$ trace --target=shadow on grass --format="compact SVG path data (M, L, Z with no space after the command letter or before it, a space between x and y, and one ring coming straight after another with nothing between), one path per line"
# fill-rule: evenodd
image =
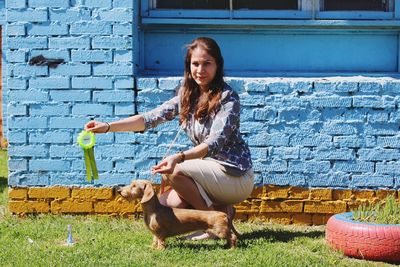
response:
M7 179L6 177L0 177L0 194L4 192L8 186Z
M297 238L303 237L312 239L319 238L323 238L326 233L322 230L315 230L307 232L301 231L290 231L269 229L267 228L265 229L248 232L243 233L238 239L238 248L246 248L251 246L261 241L272 243L276 243L281 242L286 243L291 241ZM168 243L168 247L190 249L213 250L224 247L225 242L224 240L214 241L197 241L181 240L177 237L174 241L172 237Z

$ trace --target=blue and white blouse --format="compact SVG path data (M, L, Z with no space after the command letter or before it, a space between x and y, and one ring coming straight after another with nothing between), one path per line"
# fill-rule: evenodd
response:
M252 168L252 163L249 148L242 138L240 132L240 103L238 94L232 88L225 84L221 97L219 110L205 121L195 120L193 111L188 114L189 117L184 129L195 146L205 142L208 146L208 153L206 156L219 162L229 169L238 169L239 173L243 173ZM166 121L172 120L179 115L180 107L180 101L181 89L176 96L160 106L148 112L142 114L145 122L145 129L153 128Z

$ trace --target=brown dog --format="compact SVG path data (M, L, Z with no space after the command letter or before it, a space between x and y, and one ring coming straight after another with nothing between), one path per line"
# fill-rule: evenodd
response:
M116 190L129 201L136 199L140 199L144 214L144 220L146 225L153 234L153 246L158 249L165 249L165 238L199 230L206 230L212 233L218 237L227 240L227 244L232 248L236 248L237 239L236 235L232 232L231 225L226 214L218 211L203 211L191 209L184 209L172 208L161 205L151 183L146 180L133 180L131 184Z

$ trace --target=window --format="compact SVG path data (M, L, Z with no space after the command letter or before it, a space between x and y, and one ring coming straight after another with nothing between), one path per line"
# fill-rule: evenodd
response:
M277 18L300 19L394 19L394 4L395 0L142 0L142 16L146 18L148 17L163 18L216 18L239 19L256 19L260 18L269 19Z

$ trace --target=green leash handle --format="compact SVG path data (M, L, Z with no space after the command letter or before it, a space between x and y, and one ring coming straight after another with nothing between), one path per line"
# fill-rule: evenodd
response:
M94 147L96 140L95 141L95 136L92 132L86 131L82 131L78 136L77 141L78 143L82 148L84 152L84 159L86 170L86 176L88 181L91 182L93 177L93 179L99 179L97 167L95 160L94 153Z

